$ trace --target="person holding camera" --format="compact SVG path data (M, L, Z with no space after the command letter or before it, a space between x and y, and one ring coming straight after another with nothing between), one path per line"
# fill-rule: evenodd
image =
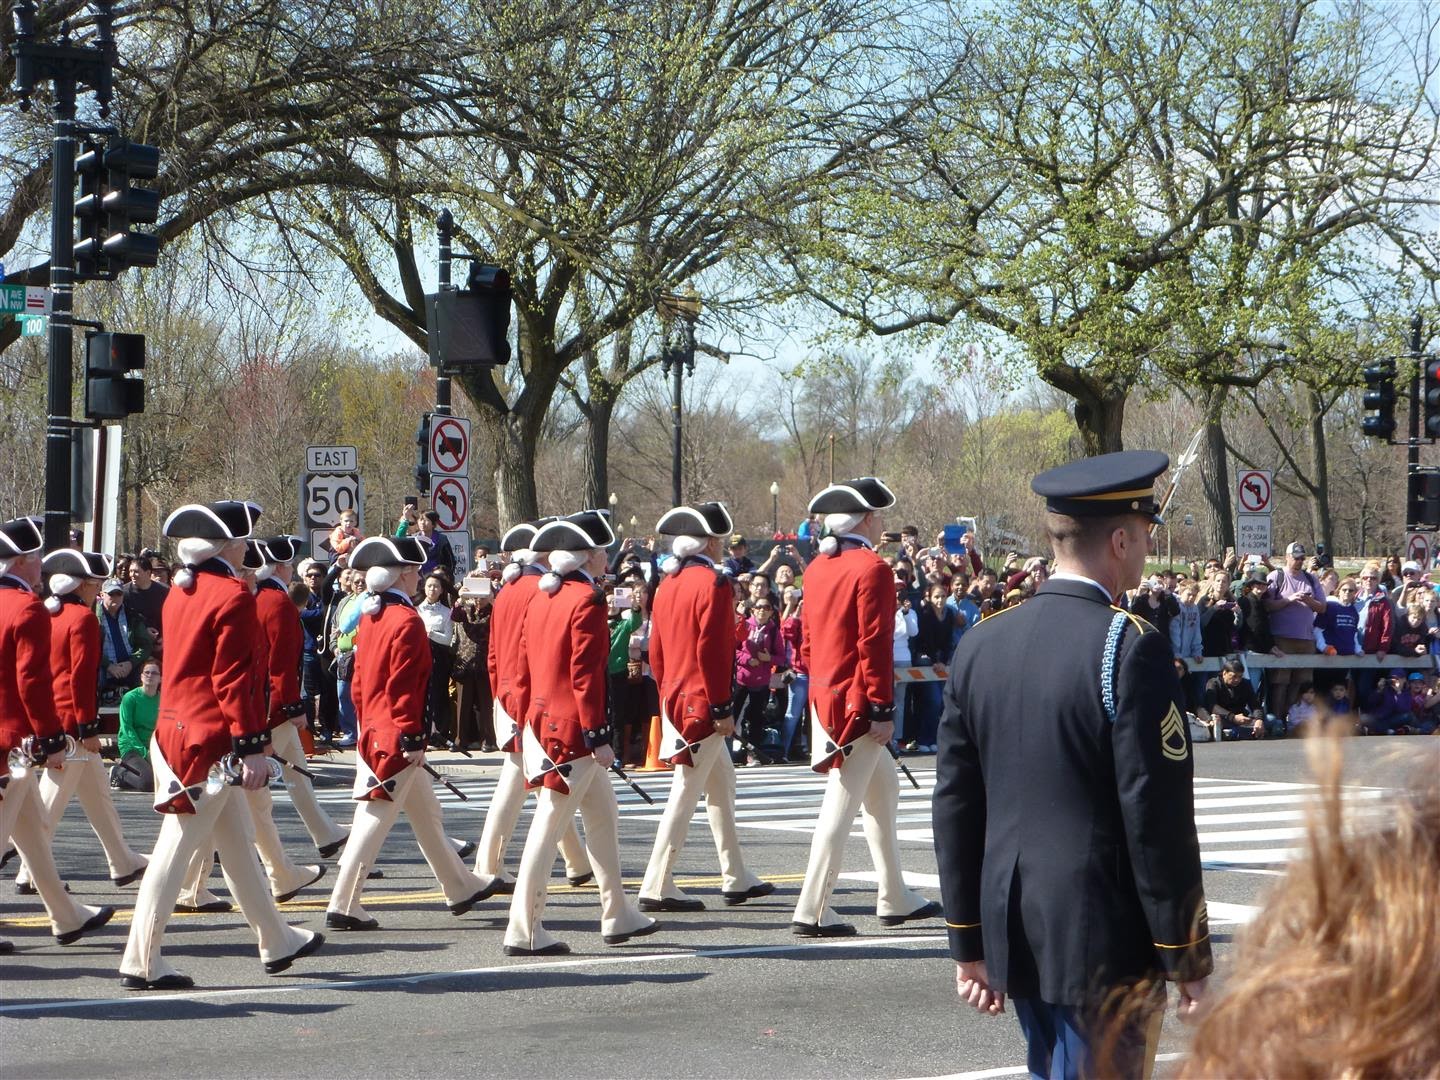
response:
M498 750L494 733L493 702L486 660L489 647L494 585L488 574L477 574L464 578L453 613L456 641L452 677L456 690L456 742L463 749L480 748L484 753Z
M784 589L784 603L780 620L781 634L789 667L783 677L789 693L781 734L780 747L782 760L792 762L808 760L808 725L804 722L807 716L809 679L803 656L803 593L799 586L789 586Z
M741 854L734 819L735 774L725 739L735 731L730 693L734 634L730 613L731 593L728 577L715 565L721 554L721 540L734 529L724 504L709 502L670 510L657 524L657 533L670 537L676 564L657 591L653 612L650 646L651 667L659 692L662 730L661 757L675 767L675 775L639 895L641 911L700 911L705 903L687 896L674 882L673 869L684 844L699 796L705 795L708 818L720 861L723 901L730 907L773 892L774 886L747 871Z

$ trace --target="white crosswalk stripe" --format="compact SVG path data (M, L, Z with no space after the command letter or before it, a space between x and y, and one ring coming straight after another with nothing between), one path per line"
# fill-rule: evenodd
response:
M1254 868L1288 862L1303 841L1306 806L1315 786L1301 783L1197 777L1195 781L1196 820L1203 862L1207 869ZM812 833L825 787L825 777L802 766L769 766L739 770L737 777L736 817L739 828L777 832ZM902 842L933 845L930 800L935 781L935 769L917 764L910 767L922 790L916 791L902 777L897 832ZM672 782L671 773L635 773L631 775L656 801L651 807L618 781L614 783L624 821L658 823ZM493 775L468 779L466 765L443 770L471 799L463 804L446 790L436 790L450 814L484 813L496 783ZM1346 797L1383 811L1384 789L1355 787L1346 789ZM346 786L321 788L319 798L330 805L350 803L348 776ZM851 836L863 837L858 819ZM703 827L703 813L696 818L697 827Z

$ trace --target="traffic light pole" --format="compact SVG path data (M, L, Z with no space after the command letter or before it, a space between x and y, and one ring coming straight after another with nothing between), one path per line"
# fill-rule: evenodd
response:
M54 79L52 165L52 217L50 265L51 312L49 321L44 533L47 550L69 547L72 449L73 264L74 163L76 154L75 105L76 85L72 78L60 77Z
M445 290L451 285L453 256L452 247L454 220L451 212L448 208L441 211L437 219L439 243L438 276L440 290ZM436 368L436 414L447 415L452 413L451 380L445 373L443 362Z

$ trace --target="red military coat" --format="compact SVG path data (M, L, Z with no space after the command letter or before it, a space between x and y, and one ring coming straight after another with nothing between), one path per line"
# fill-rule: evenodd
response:
M893 572L871 548L855 541L842 541L839 552L819 556L807 567L804 584L806 633L801 643L802 657L809 671L809 702L826 734L837 747L844 747L869 732L873 706L888 710L894 700L893 638L896 607ZM843 763L845 754L838 750L823 758L812 747L813 768L821 773Z
M51 620L43 602L16 577L0 575L0 752L7 753L28 736L51 739L64 733L55 708L50 665Z
M649 648L650 669L658 687L663 719L661 757L679 764L693 764L690 747L715 732L715 719L730 715L735 652L734 637L733 592L728 578L708 560L693 557L658 587L651 614L652 626Z
M424 711L432 665L428 638L421 618L407 598L392 590L364 602L368 605L379 599L380 610L361 615L355 637L355 667L351 688L359 726L359 754L362 767L357 774L356 797L390 799L394 778L408 766L402 754L425 747Z
M268 651L266 677L269 691L267 727L273 728L302 713L300 674L303 650L303 629L298 612L286 589L278 582L268 580L261 583L256 594L257 613Z
M525 721L529 734L547 760L534 765L527 754L525 769L528 785L567 791L565 763L589 755L595 746L608 744L612 735L606 716L606 680L609 646L609 633L603 594L585 575L573 572L553 595L540 592L526 609L521 645L524 663L520 670L519 692L527 702Z
M188 587L172 586L161 611L166 666L154 739L174 782L156 793L156 809L163 813L194 813L194 804L183 789L203 783L211 766L230 751L243 756L263 751L270 741L264 720L262 671L258 663L264 647L254 596L222 560L209 560L196 569Z
M74 595L61 599L60 610L51 615L50 668L53 680L55 708L66 733L78 739L94 734L98 713L98 681L102 653L98 621L92 609Z
M523 726L528 703L521 693L521 670L524 666L522 643L525 613L531 602L540 594L538 582L544 571L534 566L527 566L515 580L503 587L493 603L487 661L493 697L516 724ZM521 750L518 726L516 734L499 747L503 752L517 752ZM504 733L496 731L497 737L503 737Z

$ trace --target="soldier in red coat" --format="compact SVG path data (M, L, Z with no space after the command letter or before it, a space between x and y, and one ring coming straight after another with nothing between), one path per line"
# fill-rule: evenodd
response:
M942 908L903 884L896 830L898 782L888 747L894 732L893 638L896 611L892 571L873 549L882 532L881 512L894 505L895 497L881 481L867 477L829 486L810 502L809 513L822 515L827 535L805 575L806 630L801 655L810 673L811 747L813 769L829 773L805 877L792 925L793 933L806 937L853 936L855 927L838 921L828 905L857 810L864 814L864 830L878 877L877 913L885 926L939 915Z
M34 590L40 581L43 538L37 518L21 518L0 523L0 752L8 757L12 752L49 771L61 767L66 750L66 736L55 710L50 665L51 619ZM11 840L30 868L33 883L49 913L53 932L60 944L67 945L109 921L114 909L81 905L68 892L55 867L33 768L0 772L0 846ZM0 942L0 955L14 951L10 942Z
M425 627L410 598L418 587L418 569L426 560L427 550L418 538L371 537L359 543L350 554L350 566L365 573L367 591L355 640L355 667L352 688L359 728L354 796L357 802L351 834L341 857L337 881L326 912L326 927L352 931L375 930L380 924L363 909L360 900L367 876L399 812L404 809L418 844L440 886L452 915L462 915L494 892L494 885L469 872L443 832L442 810L425 767L426 732L424 714L431 663Z
M659 692L662 734L660 756L675 766L674 779L639 896L641 911L701 911L705 903L687 896L674 882L674 865L685 842L698 798L704 793L709 823L720 859L723 901L731 906L774 892L774 886L746 870L735 827L735 773L726 738L735 732L731 692L735 652L732 580L715 565L721 554L721 541L733 532L733 522L721 502L672 509L660 519L655 532L670 537L675 563L656 592L648 657Z
M299 537L282 535L260 541L264 565L257 572L257 613L269 647L269 704L272 745L276 754L293 764L303 764L305 755L299 734L307 724L300 683L304 636L299 613L288 592L294 559L299 555ZM338 853L348 835L319 804L310 778L286 764L283 780L292 802L321 856L328 859Z
M497 894L513 894L515 881L504 870L504 852L521 814L527 791L522 764L520 722L528 704L520 696L520 670L524 664L521 642L525 612L538 593L538 582L547 569L544 558L530 547L537 530L537 524L521 523L508 530L501 540L501 550L511 557L502 576L504 585L493 603L487 661L493 700L495 738L505 757L486 817L476 855L475 872L483 879L495 881ZM560 835L559 845L569 883L575 887L592 880L589 860L572 819Z
M176 575L162 612L166 676L152 747L156 809L165 816L139 895L121 968L123 986L128 989L185 989L194 983L161 958L164 931L194 858L212 842L220 853L227 885L259 940L260 955L266 974L278 974L322 945L323 936L284 923L253 853L255 829L244 791L257 790L269 781L266 755L270 745L255 657L263 645L253 596L237 575L259 508L243 501L184 505L166 518L163 534L174 539L185 568ZM226 783L220 760L234 754L239 784Z
M506 955L556 955L570 951L541 925L558 837L579 809L584 821L589 854L601 897L603 941L613 946L653 932L659 925L643 914L624 893L618 847L618 805L606 772L616 761L606 710L606 676L610 636L603 595L595 581L607 564L606 549L615 539L603 512L588 511L544 524L531 543L534 551L548 553L550 571L539 580L540 593L525 610L518 692L527 705L521 737L526 782L539 790L537 810L525 843L504 943Z
M76 749L57 770L46 769L38 782L46 829L51 838L72 797L77 797L105 853L111 878L118 888L139 881L149 860L132 849L125 840L99 751L98 682L102 655L99 625L94 609L101 582L112 573L111 559L104 554L65 549L46 556L42 566L50 595L44 604L51 614L51 641L50 662L56 712L67 734L76 741ZM17 892L35 892L24 866L17 878Z
M298 616L284 588L263 586L260 579L272 565L263 541L249 539L240 570L240 578L256 600L256 613L260 628L259 647L255 650L256 680L260 690L258 702L271 736L271 751L288 763L298 763L303 757L297 736L288 741L284 733L295 731L290 717L299 709L298 672L298 644L288 640L283 609L276 618L277 599L295 618L298 632ZM320 864L298 864L287 854L273 818L273 801L268 783L246 793L255 832L255 845L277 904L287 902L323 877L326 869ZM178 903L180 910L225 911L231 906L208 891L205 884L213 870L213 849L202 845ZM296 674L292 678L276 677L276 669L287 667L282 659L277 663L276 641L281 658L294 646ZM274 634L277 620L280 626L278 639ZM294 771L282 766L285 774Z

